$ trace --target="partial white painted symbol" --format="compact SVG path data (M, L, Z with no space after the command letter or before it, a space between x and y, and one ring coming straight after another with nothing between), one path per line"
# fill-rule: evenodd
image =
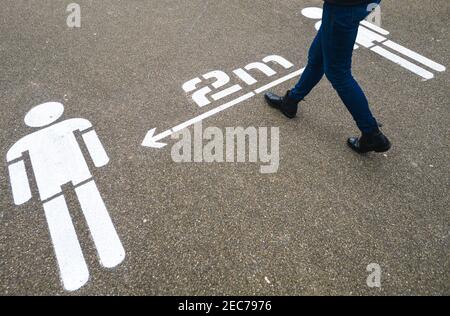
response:
M356 43L361 46L367 48L381 56L395 63L421 77L425 80L428 80L434 78L434 74L428 70L411 62L397 54L398 53L411 59L427 67L431 70L439 72L444 72L446 67L431 60L417 53L386 38L385 36L389 35L389 32L374 24L370 23L367 21L362 21L359 30ZM306 17L313 19L322 19L322 9L317 7L309 7L302 10L302 14ZM321 20L315 24L315 28L319 31L321 24ZM394 53L381 46L375 44L381 44L395 52ZM354 48L358 48L357 44Z
M205 106L211 103L211 102L208 96L213 90L208 86L201 88L197 90L197 85L203 81L199 78L195 78L183 84L183 88L186 93L196 90L192 95L192 99L197 103L199 107ZM214 79L216 80L212 84L212 89L218 89L227 85L230 81L230 77L224 72L219 70L215 70L203 75L203 79L207 80ZM212 95L211 98L215 101L219 100L241 90L243 88L239 85L234 85Z
M25 166L23 154L28 151L41 201L42 201L50 233L64 288L69 291L77 290L88 281L89 273L61 188L65 184L71 183L74 187L92 238L97 250L101 265L107 268L115 267L125 259L125 251L98 190L76 138L74 132L79 131L95 166L102 167L108 163L109 159L99 139L90 122L81 118L70 119L51 125L62 116L64 109L62 103L50 102L33 107L27 114L24 120L27 126L39 128L45 127L24 137L14 144L8 152L6 158L9 165L9 173L14 201L16 205L20 205L30 200L32 196Z
M367 11L370 12L370 13L366 19L364 21L368 22L369 24L381 27L381 22L382 24L381 17L381 7L379 4L375 3L370 3L367 7Z
M203 80L199 77L190 80L183 84L182 88L186 93L191 94L191 97L199 107L203 107L212 103L211 99L217 101L233 94L243 89L240 84L235 84L225 88L224 87L230 83L230 77L224 72L220 70L214 70L202 76ZM273 76L277 73L270 67L267 64L271 62L277 63L286 69L293 67L293 64L282 57L277 55L266 56L261 62L253 62L244 67L244 69L240 68L233 71L236 76L246 84L250 86L258 82L249 72L259 71L269 78ZM198 87L202 82L211 79L215 79L211 86ZM213 94L209 97L210 93L220 88L224 88L224 89Z

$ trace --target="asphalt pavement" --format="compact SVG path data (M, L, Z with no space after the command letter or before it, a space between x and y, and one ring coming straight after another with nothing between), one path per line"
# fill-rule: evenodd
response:
M356 155L344 145L347 137L359 134L356 125L325 77L308 97L295 120L288 120L265 104L261 93L203 120L203 127L280 127L280 165L277 173L260 174L260 163L175 163L170 156L175 139L165 138L166 148L150 148L140 145L151 128L161 133L306 66L308 48L315 34L314 21L302 15L302 8L322 6L321 0L246 0L76 1L81 7L81 28L68 28L66 7L71 1L36 1L16 0L2 6L0 13L0 156L3 162L0 173L0 293L4 295L421 295L450 295L450 219L449 206L450 72L429 70L435 77L429 81L362 46L355 51L352 71L365 91L374 112L394 146L387 154ZM64 103L64 119L79 118L90 120L109 157L109 164L97 169L90 159L88 164L126 254L123 262L110 269L101 264L73 186L67 183L62 188L89 271L89 280L76 291L65 290L30 160L25 153L26 169L33 197L21 206L14 203L6 153L20 139L36 130L24 124L25 114L36 105L51 101ZM450 3L446 0L383 0L381 27L390 32L387 38L444 66L450 66ZM233 71L272 55L280 55L295 66L287 68L271 63L276 74L270 77L253 71L257 83L251 86L241 83L242 91L201 107L182 88L185 82L214 70L223 70L236 83ZM373 262L381 267L381 287L369 287L367 266ZM289 79L270 89L281 94L294 85L297 78ZM88 148L81 146L87 157Z

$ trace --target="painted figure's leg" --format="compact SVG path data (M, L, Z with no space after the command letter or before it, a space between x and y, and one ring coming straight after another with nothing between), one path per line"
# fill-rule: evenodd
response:
M357 7L333 6L326 3L324 7L322 30L322 43L325 74L351 114L360 130L364 133L370 133L379 127L369 108L368 101L363 91L352 75L351 69L353 49L356 39L360 20L364 18L365 5ZM361 19L355 15L361 14Z
M91 235L98 252L101 264L105 267L110 268L114 267L121 263L125 257L125 251L118 236L107 210L94 181L93 180L75 189L78 198L84 215L90 230Z
M50 233L64 288L69 291L73 291L78 289L84 285L89 279L89 273L68 209L66 203L64 196L61 195L45 203L44 206L45 213Z
M290 97L298 101L303 100L311 91L318 83L322 78L324 74L324 70L321 39L322 33L320 28L309 50L308 59L308 63L300 79L294 88L290 91Z

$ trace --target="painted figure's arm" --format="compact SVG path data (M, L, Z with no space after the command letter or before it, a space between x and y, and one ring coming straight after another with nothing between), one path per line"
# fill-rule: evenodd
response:
M32 196L29 182L25 166L24 160L22 159L9 164L8 168L9 172L10 180L13 196L14 202L17 206L25 203L30 200ZM7 154L7 161L10 162L14 160L18 159L22 157L22 153L18 151L16 146L13 146Z
M105 150L99 139L95 130L91 130L88 132L83 134L82 136L91 157L96 167L101 167L106 165L109 161L109 159Z
M92 123L85 119L78 118L74 118L66 121L64 123L69 130L73 131L77 130L82 133L82 137L85 143L89 153L96 167L101 167L105 165L110 161L96 133L92 128Z

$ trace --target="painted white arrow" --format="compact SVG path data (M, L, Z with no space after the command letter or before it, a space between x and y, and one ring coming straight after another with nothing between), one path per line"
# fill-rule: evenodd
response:
M155 135L156 128L149 130L142 143L142 146L146 147L157 148L162 148L168 145L159 141L163 139L190 126L233 106L238 104L254 96L255 94L254 92L250 92L234 100L217 107L211 110L189 120L159 134Z
M156 128L152 128L154 129L149 130L146 135L142 143L142 146L154 148L158 148L159 149L165 147L167 144L159 142L161 140L166 137L171 135L172 134L171 130L169 130L157 135L154 135L156 130Z
M249 99L256 95L265 91L288 80L298 76L304 71L304 68L298 70L257 89L253 92L248 93L229 102L215 108L189 120L174 127L159 134L155 135L156 127L148 131L141 145L145 147L155 148L159 149L165 147L167 144L160 142L163 139L167 137L199 122L205 119L243 102L244 101Z

